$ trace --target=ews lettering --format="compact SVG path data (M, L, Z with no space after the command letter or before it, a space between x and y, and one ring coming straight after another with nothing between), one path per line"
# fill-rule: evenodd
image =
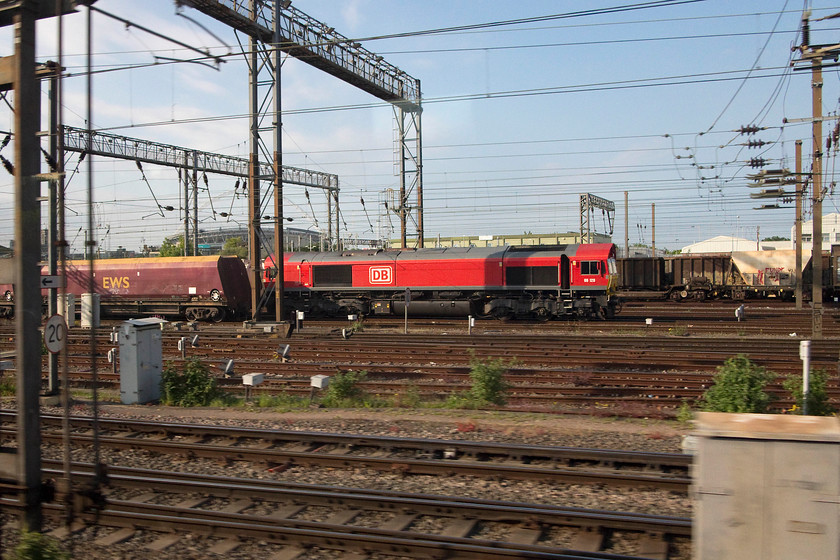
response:
M104 277L102 281L103 283L103 288L106 290L122 289L126 289L130 288L130 282L129 277L125 276L123 277Z

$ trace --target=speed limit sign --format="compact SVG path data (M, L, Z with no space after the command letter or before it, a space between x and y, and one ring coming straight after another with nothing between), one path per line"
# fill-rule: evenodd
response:
M67 327L63 316L59 315L53 315L48 320L45 326L43 335L44 343L48 351L53 354L58 353L64 348L67 332Z

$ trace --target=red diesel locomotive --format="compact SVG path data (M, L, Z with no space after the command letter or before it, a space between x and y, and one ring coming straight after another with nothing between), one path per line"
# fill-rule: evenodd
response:
M553 246L478 248L443 248L408 250L358 250L338 252L309 252L284 254L284 306L289 309L303 311L313 316L354 314L367 315L402 315L408 303L408 314L430 316L466 316L495 317L500 319L529 317L544 320L564 316L611 318L616 313L617 301L613 293L617 284L616 249L614 244L570 244ZM276 274L274 255L265 258L263 276L266 285L273 285Z

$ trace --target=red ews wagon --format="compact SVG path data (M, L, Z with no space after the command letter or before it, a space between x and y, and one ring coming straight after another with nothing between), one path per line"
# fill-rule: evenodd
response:
M617 303L613 293L617 280L614 244L571 244L552 246L481 248L444 248L409 250L362 250L321 253L285 253L284 278L285 307L315 315L369 314L400 315L405 311L407 287L411 292L408 314L431 316L488 316L500 318L525 317L549 319L565 315L610 317L614 315ZM276 276L274 257L265 259L263 277L267 285L272 285Z
M251 300L251 285L244 262L237 257L221 256L101 259L94 260L92 284L93 292L100 294L100 308L103 316L162 316L192 320L223 321L243 318L249 315ZM67 261L66 266L66 292L75 296L78 302L82 294L92 292L89 261ZM0 286L3 302L0 307L10 317L14 310L14 293L12 285ZM42 267L42 274L47 274L47 267Z

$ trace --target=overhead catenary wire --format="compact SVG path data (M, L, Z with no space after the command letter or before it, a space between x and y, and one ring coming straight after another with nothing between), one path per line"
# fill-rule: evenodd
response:
M521 171L528 171L528 165L509 165L509 172L514 173L520 170L523 179L529 179L533 173L527 173L527 178L525 173ZM657 183L641 184L641 192L654 192L657 187ZM374 174L372 183L383 186L387 185L387 180L378 174ZM604 172L616 175L622 173L630 173L632 170L624 170L616 169L611 166L605 166L608 168ZM455 169L447 171L451 178L460 174L467 174L472 172L468 170ZM370 226L370 216L361 216L366 213L367 209L365 208L359 212L359 219L365 219ZM352 207L345 205L343 214L347 216L348 220L352 214ZM548 193L551 189L557 187L546 183L543 193ZM509 155L497 156L512 159L518 157L514 153ZM489 172L501 174L506 171L494 169ZM434 177L435 173L427 170L427 178ZM452 162L461 160L463 158L457 157L448 158ZM427 162L434 162L434 158L427 157L423 159ZM591 179L595 176L588 172L585 177ZM667 187L672 190L677 190L681 187L677 185L673 187ZM620 188L612 185L608 185L603 188ZM423 149L430 150L429 144L426 144ZM231 209L233 209L234 196L231 199ZM505 188L501 183L496 188L501 189ZM436 186L433 181L426 186ZM331 162L327 162L320 165L331 165ZM476 160L482 160L481 156L476 156ZM722 156L721 160L731 159ZM534 190L541 189L537 185ZM732 168L730 167L730 175L732 175ZM435 200L431 196L428 200ZM458 200L454 196L451 200ZM344 179L345 174L341 173ZM574 150L577 152L583 150ZM607 153L608 149L603 151ZM484 156L487 157L495 157L493 156ZM210 202L212 206L212 198ZM671 192L667 190L664 192Z
M144 181L148 188L157 206L157 210L163 218L165 215L163 210L173 211L175 207L169 206L162 206L158 200L151 186L146 177L141 163L139 160L135 160L136 167L140 171L142 180Z

